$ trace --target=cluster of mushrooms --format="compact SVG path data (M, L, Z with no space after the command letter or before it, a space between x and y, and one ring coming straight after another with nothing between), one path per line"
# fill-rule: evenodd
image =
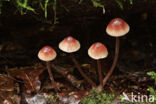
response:
M80 45L79 41L74 38L70 36L67 37L59 43L59 49L67 53L69 53L76 67L82 76L92 87L97 89L100 91L102 91L104 86L106 83L106 82L111 75L117 63L119 51L119 37L123 36L129 32L130 28L128 24L123 20L120 18L116 18L112 20L111 20L106 29L107 34L113 37L116 37L116 41L115 54L113 62L111 67L107 75L106 75L104 79L103 80L103 75L101 71L101 65L100 60L107 57L108 55L108 51L106 47L103 43L99 42L92 44L88 50L88 55L92 58L96 60L97 60L97 66L99 77L100 85L97 87L95 83L85 74L76 60L73 54L75 52L79 50L80 49ZM58 91L58 89L56 86L50 66L50 61L54 60L56 58L57 54L55 50L51 47L49 46L45 46L39 51L38 56L39 59L46 62L47 66L47 68L50 78L51 82L54 87L55 91Z

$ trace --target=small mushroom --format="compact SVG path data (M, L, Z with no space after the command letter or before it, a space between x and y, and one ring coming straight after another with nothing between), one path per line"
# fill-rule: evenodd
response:
M103 78L101 70L101 64L100 59L106 58L108 55L108 51L105 45L99 42L95 42L97 43L92 44L88 50L88 55L92 58L96 60L97 60L97 64L99 77L100 83L99 90L102 91L103 89Z
M56 92L57 90L56 83L55 83L52 72L51 71L50 65L50 61L54 60L56 58L57 54L53 48L49 46L45 46L41 49L40 50L38 53L38 58L41 60L46 62L47 69L49 74L52 85L53 86L54 86Z
M113 37L116 37L116 43L115 50L115 54L114 58L113 63L108 73L103 80L103 87L106 83L106 82L111 75L114 70L115 67L117 63L119 52L119 37L126 35L129 31L130 29L129 25L122 19L120 18L116 18L112 20L111 20L106 29L107 34Z
M83 77L87 80L90 85L91 83L91 86L95 87L96 85L90 78L86 76L86 75L81 68L74 56L73 53L74 52L78 51L80 49L80 45L79 41L74 38L70 36L67 37L59 43L59 49L67 53L70 53L70 58L71 56L72 60L80 73L82 76Z

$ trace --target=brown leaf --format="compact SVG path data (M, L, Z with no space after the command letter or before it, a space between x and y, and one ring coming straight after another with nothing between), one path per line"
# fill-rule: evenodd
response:
M20 104L20 98L21 100L20 96L17 95L17 93L16 89L18 89L18 85L19 84L15 83L15 79L9 76L8 76L1 74L0 75L0 104Z
M14 90L16 86L15 81L14 83L15 80L11 77L1 74L0 75L0 91L14 91Z
M9 69L10 74L15 77L19 79L23 80L25 88L26 88L26 91L27 93L36 92L40 90L41 84L39 77L41 73L46 69L42 67L38 68L30 67L23 67L25 68L14 69L16 68L13 69Z

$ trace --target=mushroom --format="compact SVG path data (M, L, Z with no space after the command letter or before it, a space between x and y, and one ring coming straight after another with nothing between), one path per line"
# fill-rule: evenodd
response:
M102 91L103 89L103 78L101 70L101 64L100 59L106 58L108 55L108 51L105 45L99 42L95 42L97 43L92 44L88 50L88 55L92 58L96 60L97 60L97 64L99 77L100 83L99 90Z
M91 83L91 86L95 87L96 85L90 78L86 76L86 75L82 70L80 66L74 56L73 53L74 52L78 51L80 49L80 45L79 41L72 37L73 36L69 36L67 37L59 43L59 49L67 53L70 53L70 58L71 56L72 60L80 73L82 76L83 77L87 80L90 85Z
M119 37L126 35L129 31L130 29L129 25L123 20L120 18L116 18L112 20L111 20L106 29L107 34L113 37L116 37L116 43L115 50L115 54L114 58L113 63L108 73L103 80L103 87L106 83L106 82L111 75L114 70L115 67L117 63L119 52Z
M52 86L54 86L55 91L57 91L56 83L55 83L52 72L51 71L50 65L50 61L54 60L56 58L57 54L53 48L49 46L45 46L41 49L40 50L38 53L38 58L41 60L46 62L47 69L49 74Z

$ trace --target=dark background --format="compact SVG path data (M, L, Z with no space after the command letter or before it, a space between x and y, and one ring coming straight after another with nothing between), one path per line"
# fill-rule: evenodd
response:
M113 58L115 39L107 35L105 31L106 27L110 20L114 18L119 17L125 20L130 26L130 32L125 36L121 38L120 52L119 59L118 68L122 70L123 69L128 68L131 72L131 68L136 71L136 70L145 69L156 66L156 40L155 36L156 24L156 0L135 0L131 6L128 1L123 3L124 10L122 10L117 3L112 0L106 0L102 2L105 6L106 12L105 14L102 13L102 9L93 7L92 3L88 0L84 1L80 4L74 3L70 1L62 1L63 5L68 8L69 12L66 11L60 7L57 7L57 16L59 23L54 26L54 25L49 22L53 20L53 12L49 10L47 20L42 15L44 14L35 14L31 12L28 12L24 15L20 15L20 13L14 11L15 7L14 7L8 3L5 4L5 7L3 7L4 13L0 15L0 55L0 65L2 69L6 67L14 67L32 65L38 62L40 62L37 57L37 54L40 48L45 45L50 45L55 48L58 54L58 58L62 52L58 48L59 42L65 37L69 35L73 36L80 41L82 47L79 52L76 53L80 62L86 58L90 60L87 54L87 50L92 43L99 41L105 44L110 52L109 56L106 60L112 60Z

